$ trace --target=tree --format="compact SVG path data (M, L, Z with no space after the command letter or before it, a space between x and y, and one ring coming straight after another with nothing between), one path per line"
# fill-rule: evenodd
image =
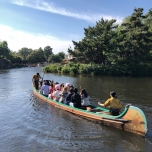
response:
M152 50L152 31L149 31L149 25L145 22L149 15L143 15L143 8L137 8L139 9L134 9L134 11L132 15L130 17L128 21L129 22L123 22L122 25L123 29L122 27L121 33L123 38L122 38L121 42L119 42L120 57L123 57L125 63L129 66L135 66L135 64L138 64L146 62L146 60L149 55L150 50Z
M48 61L48 62L57 63L61 62L62 60L61 56L58 54L55 55L53 54L49 56Z
M116 39L115 41L116 34L115 29L119 26L117 25L116 24L116 20L113 19L109 21L102 18L101 20L97 22L95 27L93 27L85 28L84 31L85 37L79 42L72 41L74 45L74 49L73 51L70 47L68 50L69 54L73 55L75 57L83 58L86 62L87 63L91 62L98 63L105 65L109 64L110 61L108 60L107 55L110 53L114 53L116 48L115 46L116 44Z
M8 56L10 51L8 47L8 45L6 41L2 41L1 43L0 41L0 55L4 57L7 57Z
M17 54L19 56L25 61L26 61L27 57L27 56L34 50L24 47L20 49Z
M48 61L48 57L52 54L53 54L52 50L54 49L49 46L46 46L44 49L44 55L46 59L46 61Z
M58 54L62 60L65 58L65 53L63 52L59 52Z
M43 49L40 47L37 51L37 53L39 57L39 62L45 62L45 57Z
M27 60L32 63L37 63L46 61L45 60L44 53L42 49L42 48L37 49L39 50L35 50L30 53L27 57Z

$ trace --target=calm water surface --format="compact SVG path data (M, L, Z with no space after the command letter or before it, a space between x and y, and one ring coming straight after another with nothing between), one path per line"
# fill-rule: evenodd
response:
M91 98L91 104L97 105L98 101L104 102L109 96L109 92L113 90L117 92L118 97L122 102L123 106L129 103L133 105L137 106L143 110L146 116L148 123L148 132L145 138L137 135L119 130L111 127L100 125L56 108L35 98L32 92L31 85L33 75L38 72L43 76L42 68L20 68L22 69L0 70L0 152L53 152L66 152L71 151L75 152L79 151L88 152L94 151L95 152L102 151L109 152L113 151L134 152L139 151L148 152L152 152L152 81L151 77L142 78L124 77L88 76L63 76L52 74L45 74L44 79L54 80L60 83L69 82L79 88L80 85L87 90Z

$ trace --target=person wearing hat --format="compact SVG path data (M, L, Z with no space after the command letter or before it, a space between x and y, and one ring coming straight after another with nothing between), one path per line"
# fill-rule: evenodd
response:
M38 73L34 75L33 76L32 80L37 91L39 88L39 78L43 78L38 74L40 73Z
M56 84L55 86L55 90L52 95L53 96L53 100L56 100L58 102L61 96L60 95L61 91L60 90L60 84Z
M110 110L110 114L111 114L115 116L119 115L120 109L121 111L122 106L119 99L117 99L116 93L117 92L114 91L110 92L110 98L103 104L100 103L102 102L98 102L98 105L106 107L109 106Z

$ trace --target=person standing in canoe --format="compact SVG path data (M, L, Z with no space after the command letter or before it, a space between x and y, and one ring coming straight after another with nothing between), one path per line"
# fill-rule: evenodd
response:
M38 72L37 74L33 75L33 76L32 80L37 91L39 88L39 79L42 78L39 74Z
M116 93L117 92L113 91L111 92L110 93L110 98L103 104L100 103L102 102L98 102L98 105L106 107L109 106L110 110L110 115L111 113L114 117L115 116L119 115L120 109L121 111L122 106L119 99L117 99Z

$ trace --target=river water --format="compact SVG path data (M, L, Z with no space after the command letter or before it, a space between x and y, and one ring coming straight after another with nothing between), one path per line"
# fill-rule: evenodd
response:
M146 116L148 124L148 132L145 138L141 136L110 127L98 124L56 108L49 104L37 99L33 94L31 84L33 75L38 72L43 76L42 68L19 68L21 69L0 70L0 152L65 152L71 151L76 152L80 151L87 152L96 152L100 151L109 152L113 151L134 152L148 152L152 151L152 81L151 77L142 78L140 77L122 77L100 76L88 76L84 75L73 76L69 76L54 74L44 74L44 79L53 80L62 83L70 82L70 83L79 88L80 85L87 90L88 93L91 98L91 104L97 105L98 101L104 102L109 96L109 92L114 90L124 106L129 103L142 109Z

